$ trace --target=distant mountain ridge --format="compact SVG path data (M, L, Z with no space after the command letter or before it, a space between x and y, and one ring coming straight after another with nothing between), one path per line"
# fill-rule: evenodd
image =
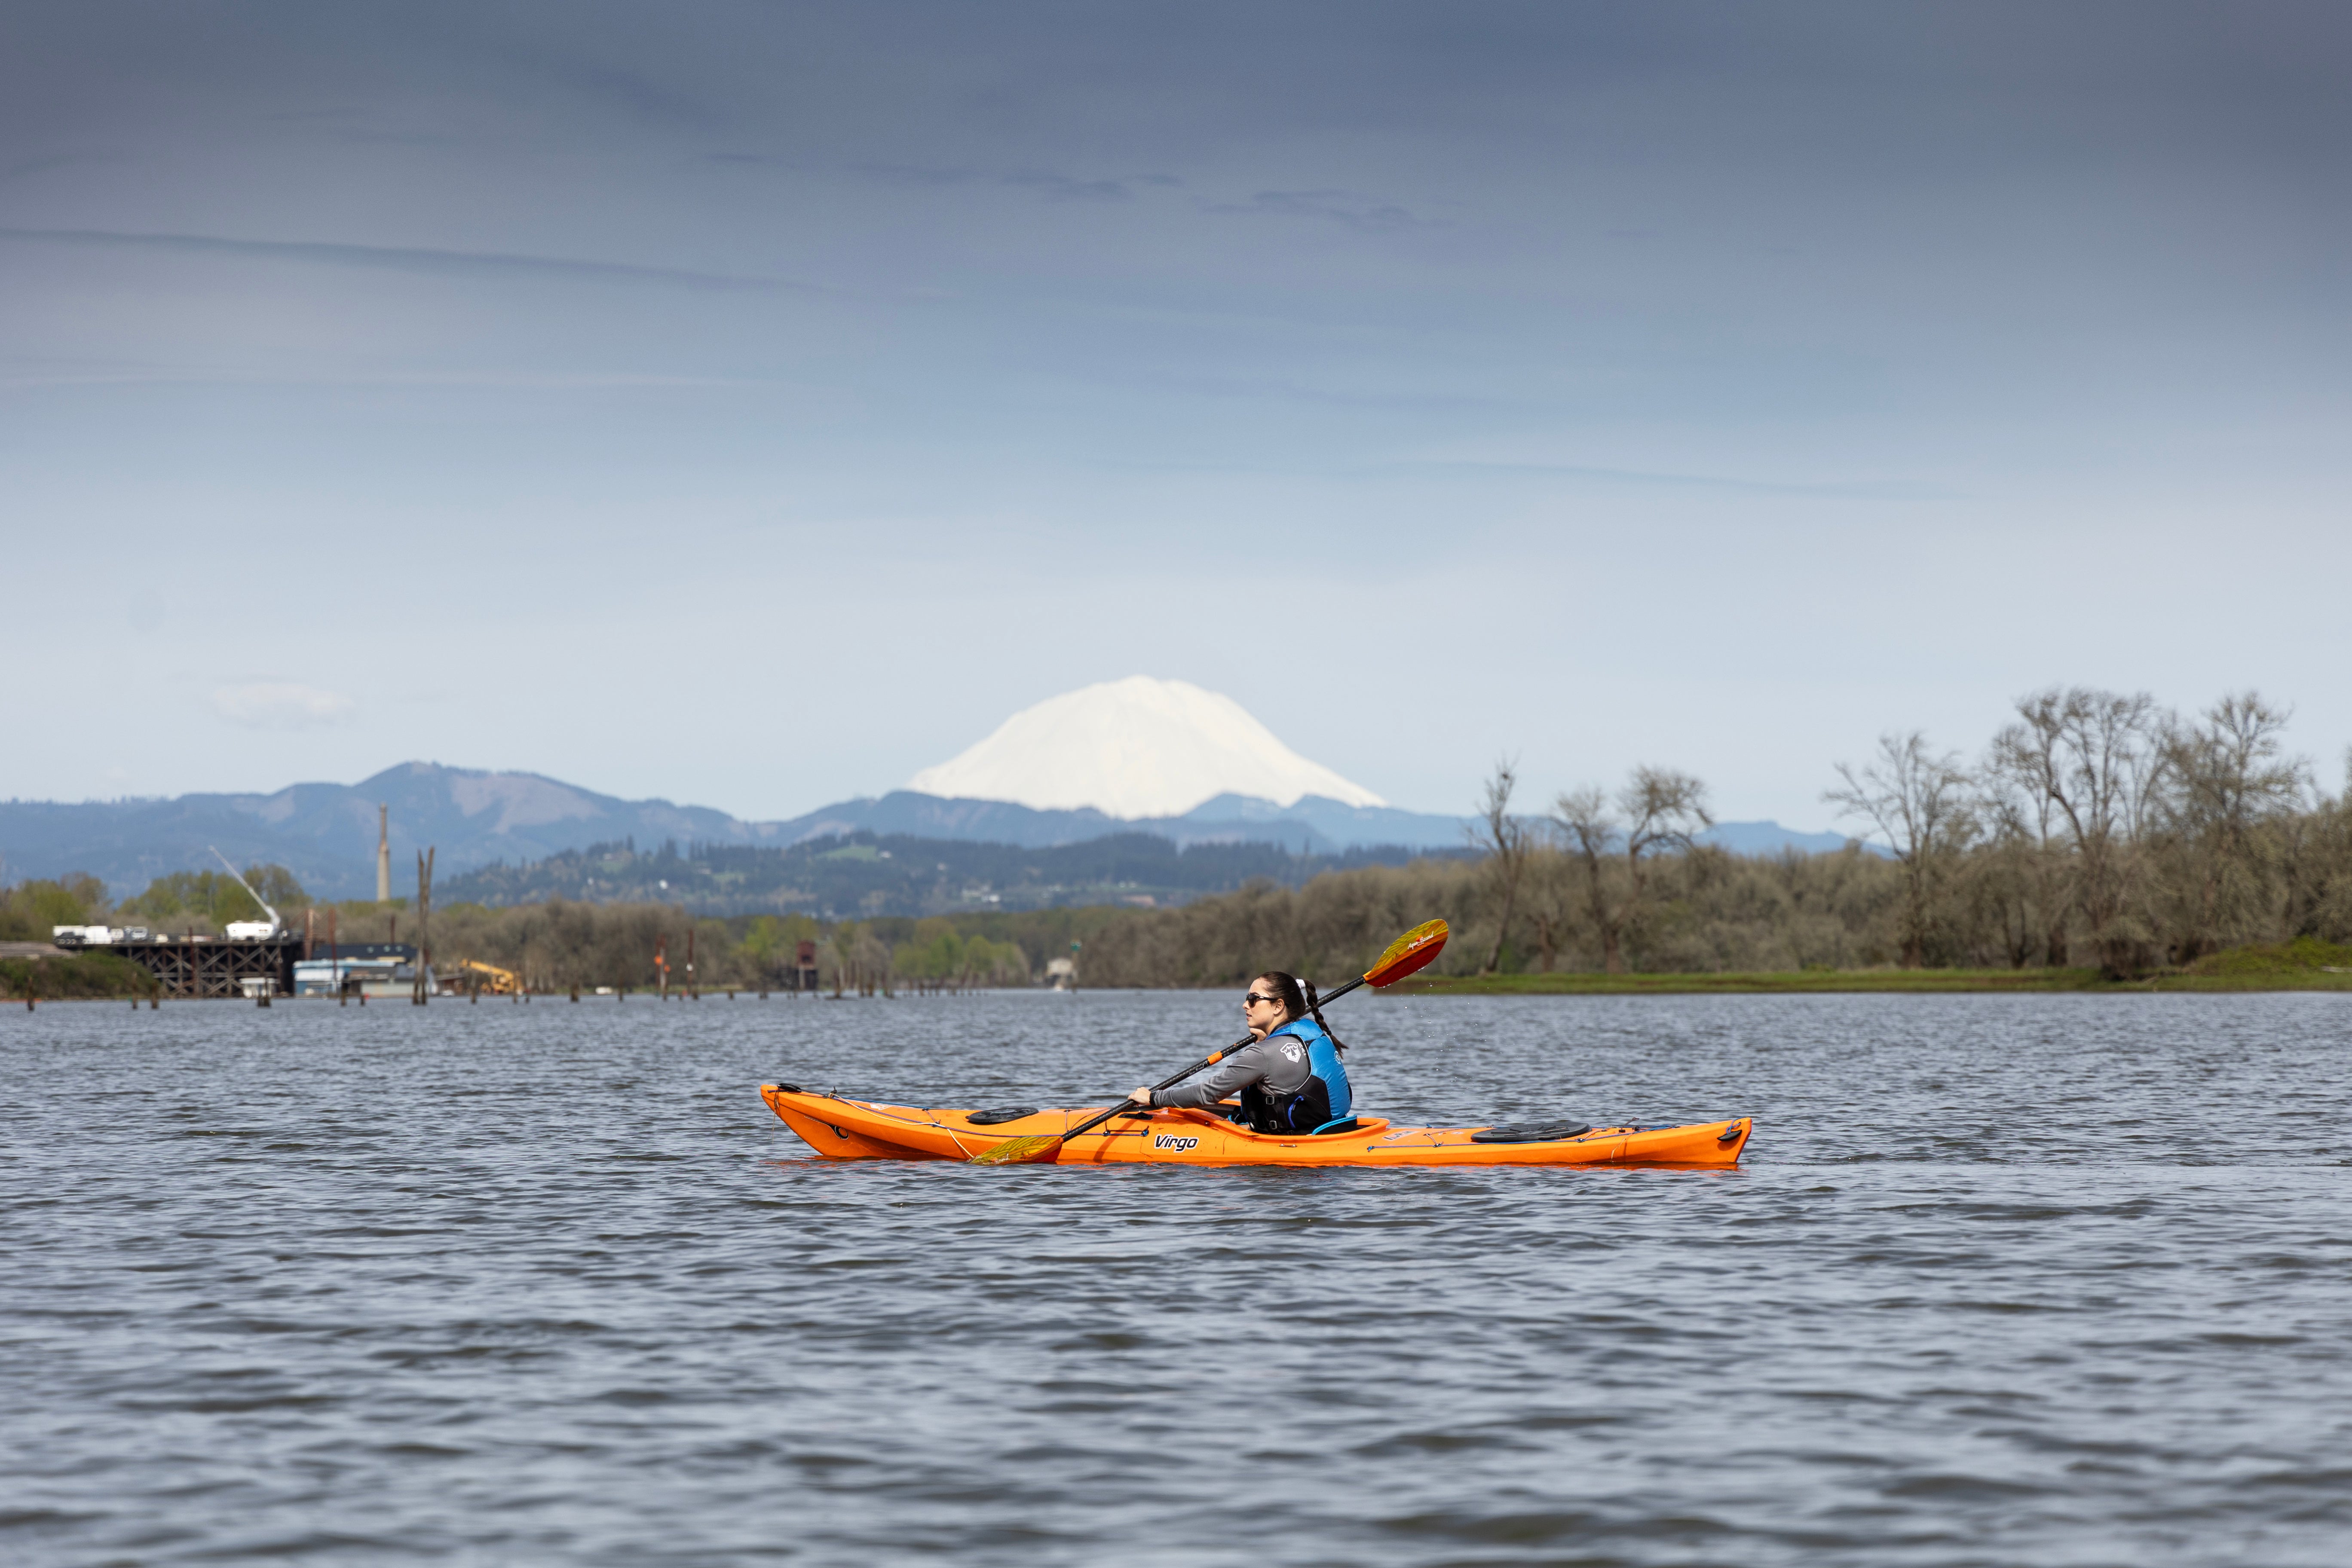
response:
M1851 843L1859 843L1865 853L1886 855L1885 847L1859 838L1855 836L1832 832L1806 832L1786 828L1772 820L1718 823L1697 837L1698 841L1737 854L1748 856L1771 856L1789 850L1817 854L1836 853Z
M156 876L211 866L212 846L240 866L259 862L283 863L312 893L337 898L373 897L379 803L389 805L394 895L414 894L415 854L435 846L436 876L445 877L505 858L535 859L604 839L751 842L757 830L721 812L657 801L626 802L533 774L496 773L409 762L355 784L302 784L268 794L195 794L168 799L73 804L0 802L0 855L10 880L89 870L120 895L142 890Z
M1038 847L1074 843L1118 833L1146 832L1180 845L1247 841L1276 843L1301 854L1331 854L1349 848L1387 845L1423 848L1463 848L1465 819L1375 806L1358 806L1308 795L1289 807L1234 795L1220 795L1178 816L1120 819L1091 808L1040 809L1001 801L945 798L901 790L877 798L845 801L772 826L783 844L831 833L866 832L988 841Z
M522 865L597 844L634 841L646 850L664 843L787 847L814 837L860 833L1046 847L1141 831L1179 846L1263 842L1310 858L1387 846L1445 851L1465 847L1467 819L1305 795L1290 806L1226 794L1176 816L1123 820L1093 809L1042 810L999 801L946 798L906 791L837 803L784 822L750 822L710 808L613 797L540 775L404 763L355 784L304 784L266 794L195 794L168 799L92 803L0 802L0 876L13 881L88 870L120 895L139 892L156 876L209 867L212 846L238 864L282 863L314 894L342 899L373 896L378 803L390 805L394 894L414 893L415 854L435 846L437 878L448 879L493 864ZM1721 823L1705 838L1740 854L1835 850L1844 836L1792 832L1771 823Z
M499 907L550 901L669 903L709 915L803 912L827 919L904 916L1122 903L1162 908L1265 879L1293 888L1324 872L1373 865L1400 865L1428 852L1394 847L1334 855L1299 855L1263 843L1202 842L1181 847L1157 833L1124 832L1046 847L860 832L824 837L785 847L698 844L682 853L671 843L631 851L611 843L522 865L484 867L448 881L436 896Z
M946 799L903 791L836 804L784 822L750 822L717 810L659 800L626 801L537 774L472 770L419 762L398 764L355 784L300 784L269 794L194 794L168 799L86 803L0 802L0 874L12 881L89 870L120 895L140 891L157 876L210 866L214 846L237 864L282 863L314 894L340 898L373 897L379 804L389 805L394 896L414 891L415 854L435 847L436 875L444 880L492 864L525 864L604 842L789 846L809 838L861 832L1048 847L1141 830L1182 846L1251 841L1278 844L1298 855L1327 856L1376 845L1455 848L1464 843L1455 819L1306 797L1290 809L1228 796L1175 818L1128 822L1091 809L1047 812L1003 802Z

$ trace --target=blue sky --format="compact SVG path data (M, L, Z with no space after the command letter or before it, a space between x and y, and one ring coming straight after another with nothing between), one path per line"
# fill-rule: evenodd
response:
M1519 755L1532 799L1649 761L1699 772L1723 816L1824 825L1833 766L1898 726L1973 752L2028 689L2082 680L2193 707L2248 685L2296 708L2293 742L2336 784L2352 727L2347 655L2352 14L2336 6L436 6L14 5L0 22L0 528L16 664L0 795L68 799L356 779L404 758L543 772L595 788L777 817L898 784L1043 697L1139 672L1230 693L1297 749L1408 807L1465 810L1497 753Z

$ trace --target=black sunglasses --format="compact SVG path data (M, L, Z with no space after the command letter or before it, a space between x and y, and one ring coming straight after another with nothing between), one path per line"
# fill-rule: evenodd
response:
M1244 1006L1263 1002L1267 1003L1278 1003L1282 1000L1278 994L1263 994L1252 991L1244 994Z

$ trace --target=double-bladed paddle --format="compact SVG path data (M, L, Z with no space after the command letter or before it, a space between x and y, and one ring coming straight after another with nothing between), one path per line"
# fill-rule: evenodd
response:
M1445 921L1434 919L1411 930L1393 942L1366 973L1318 998L1319 1004L1334 1001L1360 986L1385 987L1424 967L1437 956L1450 934ZM1013 1138L971 1157L969 1163L1049 1163L1056 1158L1065 1142L1106 1122L1124 1111L1140 1109L1124 1099L1118 1103L1062 1133ZM1170 1088L1256 1041L1252 1034L1152 1086L1155 1091Z

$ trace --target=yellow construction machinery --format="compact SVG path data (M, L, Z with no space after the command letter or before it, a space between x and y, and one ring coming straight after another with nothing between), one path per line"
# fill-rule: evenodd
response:
M520 978L513 972L475 960L464 960L457 967L483 977L482 985L494 994L508 995L520 994L522 988Z

